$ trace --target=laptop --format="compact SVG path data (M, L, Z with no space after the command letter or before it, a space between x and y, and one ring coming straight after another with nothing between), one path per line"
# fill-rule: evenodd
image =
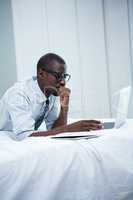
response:
M128 110L129 101L131 92L131 86L129 86L122 89L117 92L114 93L112 101L112 105L115 116L116 114L115 121L113 118L111 121L103 123L104 129L120 128L126 121ZM86 132L79 133L81 132L77 132L71 133L72 132L66 133L58 134L54 136L52 136L49 138L56 139L69 139L73 140L86 139L91 139L96 138L102 135L100 131L100 130L96 131ZM103 134L103 130L101 130L102 132Z
M117 92L113 95L112 104L112 110L113 110L115 115L115 119L114 121L106 122L103 123L104 129L120 128L121 126L125 124L128 112L129 98L130 100L131 90L131 86L129 86L124 88L123 88Z

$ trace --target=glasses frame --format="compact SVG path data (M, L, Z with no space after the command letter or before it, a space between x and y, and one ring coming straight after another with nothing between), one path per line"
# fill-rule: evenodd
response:
M62 73L50 70L46 69L42 69L45 71L49 73L55 77L58 82L59 80L59 82L63 80L66 82L68 82L70 80L71 76L70 74L66 73ZM66 80L65 81L65 76L69 78Z

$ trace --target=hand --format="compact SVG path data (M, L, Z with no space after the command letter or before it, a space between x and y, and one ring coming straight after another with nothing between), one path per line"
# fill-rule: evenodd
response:
M69 125L68 124L69 128L69 131L72 132L87 131L94 130L98 130L103 128L103 126L101 122L96 120L83 120L76 122Z
M69 104L69 102L70 92L71 92L69 88L63 87L61 87L59 92L61 107L64 108L68 108Z

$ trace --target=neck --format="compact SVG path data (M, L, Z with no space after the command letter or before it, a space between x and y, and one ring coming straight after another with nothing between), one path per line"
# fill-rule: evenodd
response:
M38 84L40 89L44 95L48 98L50 95L47 90L44 90L45 86L41 84L41 82L38 78L37 80Z

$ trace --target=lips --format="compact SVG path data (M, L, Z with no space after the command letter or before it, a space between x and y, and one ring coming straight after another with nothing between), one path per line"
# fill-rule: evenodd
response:
M60 91L61 87L59 86L55 88L58 90L56 91Z

